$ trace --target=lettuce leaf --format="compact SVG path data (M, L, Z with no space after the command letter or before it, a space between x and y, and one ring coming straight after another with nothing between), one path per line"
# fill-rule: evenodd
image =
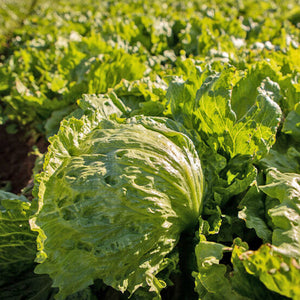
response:
M298 102L294 107L287 115L283 123L282 128L277 137L277 142L272 148L267 156L263 158L260 162L261 167L266 170L270 168L276 168L279 172L284 173L300 173L300 146L299 141L300 133L299 129L300 119L300 105Z
M300 255L299 248L300 250L300 212L299 208L300 190L300 178L298 174L292 173L283 173L275 168L268 168L266 176L266 184L261 183L257 186L253 186L248 192L240 205L245 207L239 213L239 217L245 219L247 226L255 229L258 236L268 243L263 245L256 251L248 251L244 252L236 249L239 253L238 255L247 273L258 278L270 290L293 299L298 299L300 291L299 289ZM235 261L238 266L239 273L244 273L239 262L236 258Z
M271 169L267 174L267 184L259 187L262 191L270 197L277 200L274 205L269 208L268 213L272 221L273 232L272 235L272 244L276 247L273 249L286 256L295 258L299 264L300 262L300 177L298 174L288 173L282 173L276 170Z
M238 212L238 217L246 222L246 226L249 228L253 228L256 232L257 236L262 239L264 243L271 242L272 236L272 231L267 222L266 215L267 213L265 207L265 196L263 192L258 189L257 183L248 190L245 196L240 203L239 206L242 210Z
M34 261L36 254L36 233L30 230L29 219L33 212L31 208L31 203L23 196L18 196L14 194L0 190L0 271L0 286L12 280L23 272L34 267Z
M254 253L249 251L249 247L246 242L243 242L238 238L234 240L233 249L231 257L231 262L233 265L233 270L230 274L230 277L233 289L240 294L250 299L264 299L269 300L278 299L278 300L289 299L267 288L258 276L254 276L253 272L248 273L244 265L249 263L245 259Z
M198 73L194 74L191 80L186 81L176 78L171 82L167 93L173 117L184 124L188 128L192 128L198 131L201 137L212 150L217 151L223 151L226 156L233 157L237 155L249 155L259 160L268 152L275 141L275 136L282 114L280 107L276 102L281 98L279 85L268 78L262 80L255 83L256 91L249 92L249 88L247 84L251 83L252 73L246 74L246 78L240 78L244 74L229 66L221 72L214 71L209 68L203 71L198 70ZM243 97L246 93L247 97Z
M299 102L295 105L294 110L290 111L286 118L285 122L284 122L282 131L287 134L292 135L295 139L299 139L300 135L300 102Z
M220 148L233 157L238 154L246 155L250 155L259 159L266 154L275 141L275 136L281 117L281 109L272 98L279 92L279 86L277 86L277 90L273 91L274 85L268 78L264 80L258 90L258 94L253 104L245 114L238 119L237 114L233 111L232 107L230 91L230 83L233 79L231 71L229 70L223 72L219 75L209 77L197 93L197 99L198 107L195 111L195 116L200 122L199 129L209 137L208 143L211 143L211 147L216 149Z
M219 243L205 240L207 235L217 233L217 231L209 229L209 224L200 217L199 220L199 238L200 240L195 249L195 253L197 262L197 270L193 272L193 276L195 279L195 291L199 294L199 299L203 299L207 300L212 299L224 299L247 300L248 298L241 295L234 290L228 273L228 269L226 265L221 263L220 262L225 252L231 251L231 248Z
M240 257L247 272L252 275L257 276L264 284L267 288L280 294L295 300L300 298L300 266L294 258L279 254L275 249L275 252L272 246L266 244L256 251L248 251L243 253Z
M195 282L195 288L200 297L199 299L226 299L245 300L249 298L241 296L233 290L229 280L226 275L227 271L227 267L223 264L219 264L219 260L223 257L223 251L227 248L223 245L216 243L203 241L198 244L195 251L196 253L198 265L198 273L194 272Z

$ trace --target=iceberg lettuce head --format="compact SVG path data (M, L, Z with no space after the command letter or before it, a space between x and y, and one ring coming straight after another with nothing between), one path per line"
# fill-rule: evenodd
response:
M99 111L94 114L84 115L79 119L73 117L63 121L59 133L53 137L45 160L44 171L39 178L38 211L31 221L32 230L38 231L38 252L36 272L49 274L53 280L53 286L59 287L58 299L61 299L92 284L95 279L101 279L107 284L121 291L135 292L139 287L143 287L156 294L165 286L165 282L156 275L168 265L167 255L174 249L182 232L196 224L202 207L203 177L199 158L192 142L185 134L178 132L178 123L162 118L154 118L139 116L128 119L99 117Z

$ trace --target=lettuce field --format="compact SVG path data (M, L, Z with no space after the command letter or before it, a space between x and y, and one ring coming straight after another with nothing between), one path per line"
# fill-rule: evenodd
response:
M145 299L168 300L259 300L300 299L300 0L281 1L277 0L183 0L29 1L0 0L0 299L7 300L141 300Z

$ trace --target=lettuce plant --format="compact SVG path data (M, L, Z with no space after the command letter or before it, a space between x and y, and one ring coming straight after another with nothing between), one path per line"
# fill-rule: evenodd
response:
M192 142L186 135L177 131L178 124L165 118L137 116L126 120L116 116L111 120L105 116L104 110L111 104L106 98L99 98L103 109L99 109L92 113L86 114L79 119L72 117L62 123L60 130L51 140L51 145L45 160L44 171L39 178L38 205L38 212L31 221L32 229L39 232L38 241L39 253L36 261L40 263L35 269L35 273L48 273L53 280L53 286L59 287L58 300L63 298L92 284L94 279L101 279L107 284L123 292L127 289L131 294L141 287L146 287L149 292L158 293L167 284L156 275L168 266L168 254L173 250L179 239L181 232L196 225L202 208L203 178L200 160Z

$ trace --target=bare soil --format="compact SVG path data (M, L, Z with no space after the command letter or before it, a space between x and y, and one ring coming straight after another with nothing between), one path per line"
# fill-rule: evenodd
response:
M20 194L23 188L27 186L32 179L32 172L36 158L36 156L31 153L33 150L32 146L36 145L41 153L44 153L47 149L48 143L44 138L40 137L32 138L25 130L21 130L14 134L8 134L6 130L5 126L0 126L0 188L5 188L6 190L16 194Z

